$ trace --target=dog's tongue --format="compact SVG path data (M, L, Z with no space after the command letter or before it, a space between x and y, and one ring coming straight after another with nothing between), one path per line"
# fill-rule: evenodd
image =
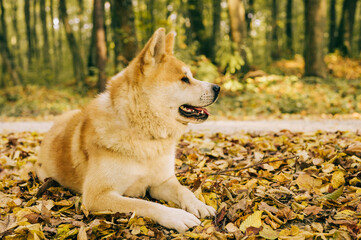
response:
M194 107L194 109L200 112L203 110L204 113L208 115L209 115L209 113L207 109L206 108L198 107Z

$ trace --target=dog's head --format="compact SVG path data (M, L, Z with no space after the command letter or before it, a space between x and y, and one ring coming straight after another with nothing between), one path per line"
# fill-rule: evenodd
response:
M175 33L171 32L165 35L165 29L159 28L153 35L139 54L130 65L128 68L133 70L133 82L141 92L140 94L145 102L149 104L151 111L161 118L170 121L174 120L183 124L192 123L199 123L204 121L208 118L209 113L205 107L213 103L217 99L220 89L218 85L198 80L193 77L189 67L173 55L173 50Z

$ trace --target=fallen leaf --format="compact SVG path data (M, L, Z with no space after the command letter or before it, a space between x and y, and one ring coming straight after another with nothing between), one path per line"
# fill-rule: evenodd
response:
M267 225L263 225L263 227L261 231L259 233L260 236L266 239L273 240L273 239L277 239L278 237L278 233L269 226Z
M337 172L334 172L331 179L331 183L332 187L336 189L336 188L340 187L340 186L345 184L345 179L344 175L345 176L344 172L340 171L335 171Z
M320 207L316 206L307 206L303 211L304 214L309 215L316 215L322 211L324 210Z
M255 212L246 218L241 224L239 228L242 232L246 232L246 229L249 227L260 228L262 224L261 219L263 211L255 211Z
M301 176L300 174L296 180L296 183L302 191L303 190L304 190L312 192L319 192L319 188L320 188L322 184L322 180L318 179L316 179L307 174L302 174Z

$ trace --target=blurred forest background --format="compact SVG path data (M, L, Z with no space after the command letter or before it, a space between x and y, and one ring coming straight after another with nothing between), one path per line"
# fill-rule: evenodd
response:
M0 114L2 118L13 117L44 117L57 114L78 107L103 90L107 79L124 68L159 26L177 32L176 55L192 67L196 78L222 84L222 93L218 102L210 109L217 118L268 118L317 116L322 117L342 117L361 118L361 1L351 0L163 0L0 0Z

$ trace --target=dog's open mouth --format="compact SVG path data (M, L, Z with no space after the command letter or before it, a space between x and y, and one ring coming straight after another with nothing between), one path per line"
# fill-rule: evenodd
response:
M179 112L183 117L190 118L194 118L198 120L205 120L208 118L209 114L208 110L206 108L198 107L187 105L183 105L179 107Z

